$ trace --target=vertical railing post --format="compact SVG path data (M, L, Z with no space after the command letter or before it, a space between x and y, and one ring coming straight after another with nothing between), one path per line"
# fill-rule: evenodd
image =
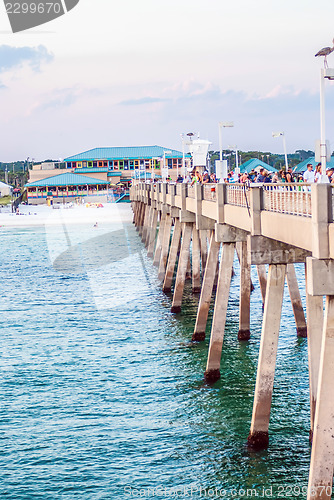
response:
M251 235L261 235L261 211L263 208L263 190L262 186L252 186L250 189L250 204L251 226Z
M320 259L325 259L329 258L329 224L332 220L332 189L330 184L320 183L311 185L312 221L312 251L313 257Z
M221 224L225 223L224 222L224 207L227 200L226 197L226 191L227 185L224 183L218 184L216 184L217 202L217 222Z

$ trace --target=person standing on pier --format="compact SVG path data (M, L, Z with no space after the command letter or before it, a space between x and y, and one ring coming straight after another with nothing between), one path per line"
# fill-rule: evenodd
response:
M310 164L307 164L307 169L304 173L303 177L303 181L306 183L314 183L315 181L315 172L313 171L312 164L308 163Z
M289 167L287 172L286 175L286 182L289 183L293 183L294 181L292 168L290 167Z

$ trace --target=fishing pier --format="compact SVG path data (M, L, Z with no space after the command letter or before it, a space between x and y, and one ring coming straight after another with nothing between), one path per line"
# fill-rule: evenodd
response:
M204 341L211 299L216 289L207 362L204 377L210 385L220 378L223 343L235 251L240 265L240 291L238 340L244 342L250 339L251 266L256 266L264 309L252 417L248 441L249 448L256 451L267 448L269 443L269 424L285 279L287 283L294 314L297 336L307 337L310 397L310 440L312 447L308 493L308 499L331 499L334 464L334 406L333 389L334 357L334 192L331 184L252 184L250 188L240 184L174 184L164 183L148 184L137 181L132 187L130 193L136 227L158 271L164 291L173 293L171 312L181 313L184 286L187 276L191 276L193 291L200 293L197 314L192 341ZM303 309L294 264L305 263L306 317Z

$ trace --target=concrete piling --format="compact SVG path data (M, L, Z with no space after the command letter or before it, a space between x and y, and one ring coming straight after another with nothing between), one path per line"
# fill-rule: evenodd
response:
M220 366L225 327L230 286L232 274L232 269L235 247L235 243L223 243L221 259L219 269L219 274L213 318L211 330L209 349L206 370L204 376L208 383L213 383L220 378Z
M250 306L251 284L251 267L248 261L247 248L247 241L237 242L239 249L240 271L240 292L239 315L239 325L238 338L240 341L249 340L250 336Z
M306 292L306 306L307 318L308 340L308 354L309 376L310 398L310 443L312 443L314 430L314 423L319 377L319 371L323 326L323 296L312 296Z
M334 409L333 386L334 358L334 295L326 296L326 301L320 360L318 392L316 405L313 438L307 499L332 499L334 459Z
M156 246L153 261L153 265L158 266L160 262L161 253L162 247L162 243L163 237L166 218L166 213L162 212L160 212L160 218L159 229L158 233Z
M156 237L157 229L158 216L158 212L157 210L152 208L152 220L151 218L152 225L149 232L149 236L148 247L147 256L149 257L153 257L154 253Z
M202 285L194 331L192 338L193 341L203 341L205 338L205 333L208 316L214 283L220 247L220 242L216 242L214 231L212 231L210 240L209 249Z
M193 293L199 293L201 290L201 278L200 267L201 263L200 252L200 241L199 232L196 228L196 224L194 222L192 232L192 253L191 251L192 257L192 289Z
M292 304L293 312L295 320L297 332L297 336L305 338L307 337L307 327L301 298L296 275L294 264L287 264L287 281L290 298Z
M251 424L250 433L248 437L248 446L252 449L258 450L267 448L269 443L269 424L274 377L276 362L278 341L286 270L286 264L270 264L269 270L263 320L255 390L252 419Z
M187 269L189 257L190 246L192 230L192 223L187 223L182 223L182 235L181 248L177 271L171 311L178 314L181 310L182 299Z
M170 214L166 214L164 229L161 246L161 253L158 274L158 279L163 280L165 276L167 260L168 256L170 241L172 221Z
M166 270L165 277L163 285L163 291L168 294L171 290L175 267L179 246L181 239L181 233L182 227L179 218L176 218L175 221L174 229L171 244Z

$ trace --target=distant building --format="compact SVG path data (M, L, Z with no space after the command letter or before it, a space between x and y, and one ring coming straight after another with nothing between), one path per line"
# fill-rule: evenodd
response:
M269 172L277 172L278 170L274 167L256 158L252 158L245 162L240 165L240 172L243 173L247 172L248 173L253 170L259 170L259 168L263 168Z
M72 201L76 198L83 198L87 201L107 201L109 190L109 182L107 181L68 172L64 173L64 169L60 175L55 175L38 181L26 183L28 203L36 204L40 204L53 201Z
M61 164L54 163L53 168L42 164L39 168L36 164L29 172L29 181L34 182L43 179L52 175L58 175L64 172L64 168L70 170L74 173L78 173L116 184L121 181L127 183L134 177L145 177L145 172L159 176L164 165L168 168L168 173L174 180L181 171L183 160L183 153L179 151L155 145L153 146L114 147L96 148L65 158ZM191 158L189 154L185 154L186 169L190 166Z
M3 182L0 182L0 197L2 197L6 196L11 195L12 191L13 191L13 187Z

